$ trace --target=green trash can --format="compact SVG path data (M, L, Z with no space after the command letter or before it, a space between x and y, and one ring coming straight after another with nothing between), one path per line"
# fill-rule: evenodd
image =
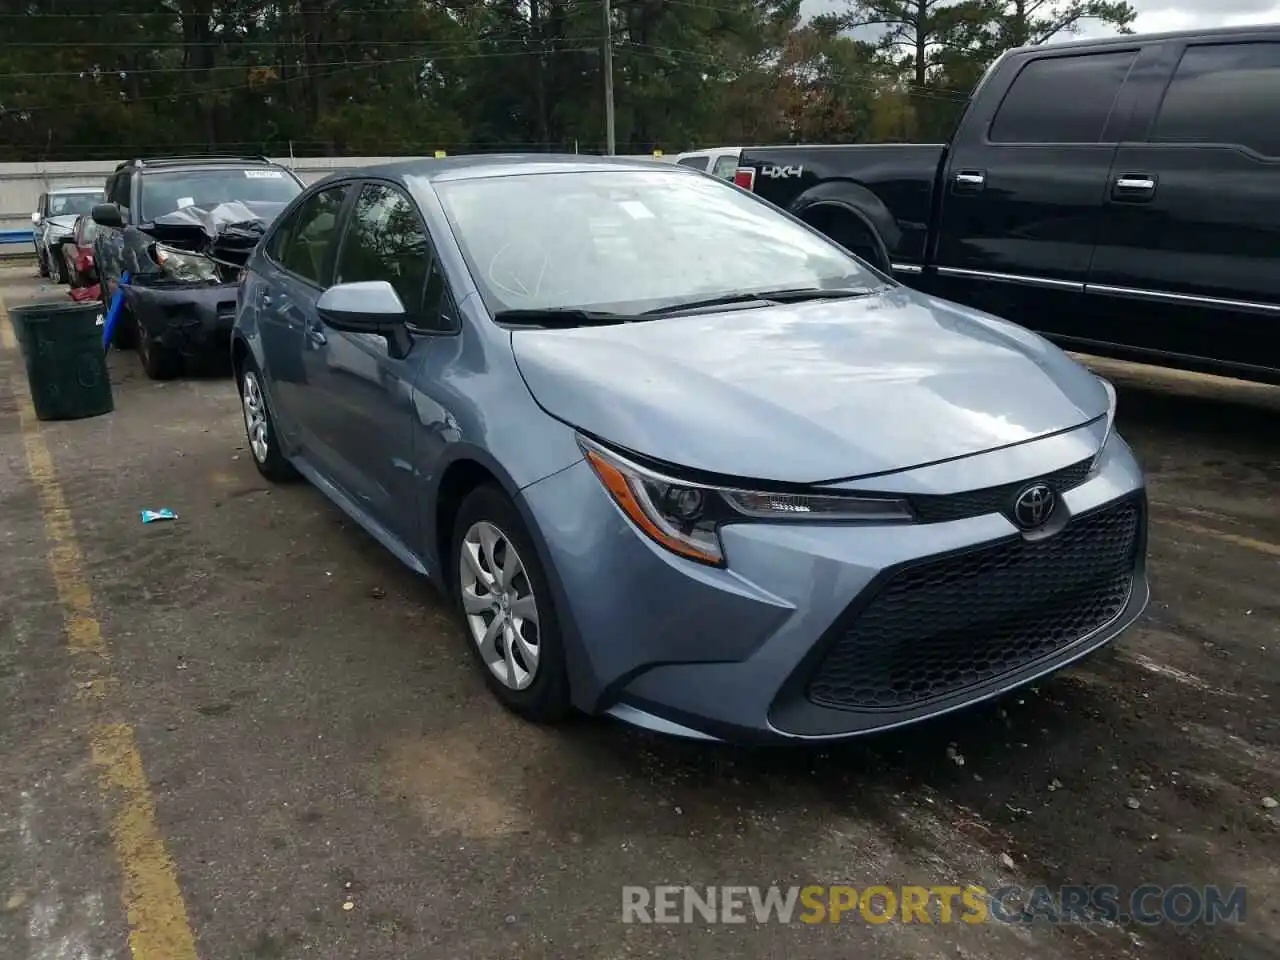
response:
M24 356L29 386L36 415L41 420L70 420L97 416L113 411L113 399L103 343L103 321L102 304L58 301L11 305L8 311Z

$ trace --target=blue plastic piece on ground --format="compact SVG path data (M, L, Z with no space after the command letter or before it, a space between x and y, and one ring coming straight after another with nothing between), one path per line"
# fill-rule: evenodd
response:
M104 351L108 349L112 341L114 329L123 308L124 296L123 287L129 283L130 276L127 270L122 273L105 320L103 345Z
M144 524L154 522L160 520L177 520L177 514L172 510L168 508L163 508L159 510L145 510L140 511L141 520Z

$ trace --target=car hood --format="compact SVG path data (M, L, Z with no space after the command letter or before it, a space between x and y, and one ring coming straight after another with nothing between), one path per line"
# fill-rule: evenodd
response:
M1020 443L1075 427L1103 415L1109 406L1106 390L1095 376L1036 334L996 318L902 288L864 299L826 301L673 317L608 326L512 331L512 346L518 366L537 402L552 415L610 444L673 465L732 477L801 483L849 479L937 462Z
M147 232L160 239L178 239L196 236L211 238L223 236L251 235L256 239L283 209L285 203L230 201L210 207L186 206L157 218L147 228Z
M77 217L74 215L61 215L49 217L44 220L46 226L64 232L70 232L74 227Z

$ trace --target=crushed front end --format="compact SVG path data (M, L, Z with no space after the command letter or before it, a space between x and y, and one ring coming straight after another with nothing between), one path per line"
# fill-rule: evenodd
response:
M187 357L227 349L235 314L240 273L271 219L252 209L253 205L231 201L209 209L186 207L157 220L142 233L143 249L134 251L135 270L126 289L126 301L142 336L161 348Z

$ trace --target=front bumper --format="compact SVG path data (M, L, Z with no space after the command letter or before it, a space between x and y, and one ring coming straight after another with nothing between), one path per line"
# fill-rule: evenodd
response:
M127 306L141 328L154 340L162 346L188 356L214 351L229 350L231 330L234 325L238 284L232 283L203 285L189 284L146 284L141 281L124 286Z
M1149 599L1146 571L1146 504L1142 473L1125 441L1113 436L1094 475L1063 492L1050 535L1023 535L1000 513L895 527L742 523L721 529L729 569L709 568L674 556L639 534L610 500L588 464L581 463L524 490L524 504L541 543L567 648L576 706L662 732L703 739L764 742L840 739L897 727L989 699L1048 674L1108 643L1140 617ZM1047 474L1087 456L1098 435L1085 428L1043 443L1055 458L1036 471L1006 474L1007 482ZM1023 469L1038 443L978 456L989 475ZM938 470L928 467L932 489L938 490ZM961 478L973 475L973 463L955 472ZM898 478L904 490L913 482L906 472Z

